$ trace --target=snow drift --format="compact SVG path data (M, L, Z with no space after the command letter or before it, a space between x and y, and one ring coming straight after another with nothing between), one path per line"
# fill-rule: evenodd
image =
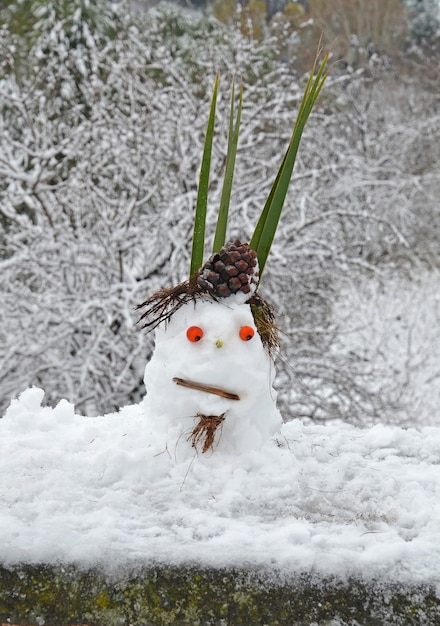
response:
M383 426L362 429L347 425L317 426L295 421L283 425L274 437L237 455L222 450L221 445L210 454L195 454L190 460L176 458L175 450L163 447L163 438L150 428L142 404L125 407L118 413L92 418L76 415L72 405L63 400L54 408L42 406L44 391L32 387L13 400L0 424L0 561L3 565L69 562L86 567L143 564L201 565L209 567L256 566L280 569L288 574L311 573L343 579L355 575L367 581L380 577L392 582L437 584L440 577L440 428L429 427L418 430Z

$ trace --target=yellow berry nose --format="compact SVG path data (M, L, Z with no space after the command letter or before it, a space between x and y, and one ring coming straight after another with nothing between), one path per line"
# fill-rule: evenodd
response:
M215 345L217 348L221 348L223 345L223 341L219 340L217 340L215 344Z

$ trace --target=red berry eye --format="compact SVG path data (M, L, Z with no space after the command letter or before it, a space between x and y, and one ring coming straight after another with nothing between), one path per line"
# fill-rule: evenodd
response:
M252 327L248 326L242 326L240 329L239 334L240 338L244 341L248 341L252 339L255 333L254 329Z
M197 342L201 340L203 336L203 331L200 327L196 326L192 326L187 329L186 334L187 337L189 341L193 342Z

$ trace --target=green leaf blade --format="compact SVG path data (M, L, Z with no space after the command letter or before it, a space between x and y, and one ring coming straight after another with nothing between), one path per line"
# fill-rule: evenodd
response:
M205 237L206 217L208 200L209 182L212 148L214 132L216 106L219 80L218 74L215 80L211 102L210 112L208 120L200 172L195 214L191 257L190 270L190 279L203 264Z
M326 53L315 77L314 74L318 63L316 59L305 89L288 148L285 154L250 242L250 247L257 252L259 264L260 280L264 269L276 231L287 194L291 179L303 131L318 96L327 77L326 68L329 57Z
M226 239L226 232L229 210L231 193L233 181L241 118L243 93L242 84L240 87L240 91L238 108L234 126L234 102L235 90L233 81L232 88L231 103L229 125L228 144L224 179L220 204L212 252L218 252L225 243Z

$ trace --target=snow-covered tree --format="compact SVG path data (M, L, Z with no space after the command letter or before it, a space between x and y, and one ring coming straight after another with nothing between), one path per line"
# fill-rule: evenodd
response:
M440 37L440 8L437 0L404 0L404 4L408 7L410 19L409 21L411 34L417 43L424 46L432 44L439 41Z

